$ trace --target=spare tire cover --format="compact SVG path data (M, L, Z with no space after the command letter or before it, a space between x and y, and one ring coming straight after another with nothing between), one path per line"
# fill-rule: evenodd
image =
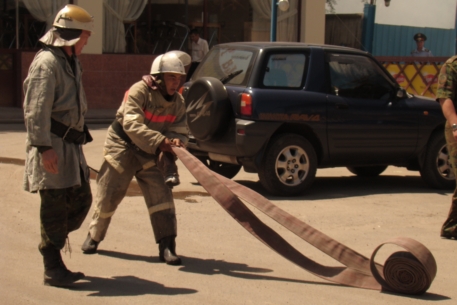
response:
M197 140L206 141L217 138L227 129L232 111L230 101L225 87L218 79L211 77L202 77L195 81L190 87L185 99L186 105L187 123L191 133Z

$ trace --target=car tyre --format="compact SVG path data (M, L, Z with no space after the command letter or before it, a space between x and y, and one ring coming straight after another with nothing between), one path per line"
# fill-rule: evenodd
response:
M229 179L231 179L237 175L241 168L241 165L232 164L215 161L210 159L206 157L198 157L199 160L211 170L216 173Z
M454 172L450 163L447 146L443 132L438 132L433 134L428 144L424 162L420 172L422 178L426 184L433 188L442 189L454 189L456 186Z
M283 134L274 137L268 146L263 159L262 165L259 170L259 178L262 185L269 193L279 196L294 196L303 193L313 182L315 178L317 167L317 158L314 148L308 140L301 136L293 134Z
M386 170L387 166L353 166L351 167L347 167L348 170L352 173L358 176L363 177L375 177L380 175L380 174Z

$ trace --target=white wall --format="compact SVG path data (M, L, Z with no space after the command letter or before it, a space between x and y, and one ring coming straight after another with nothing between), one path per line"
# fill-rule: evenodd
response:
M375 23L381 24L420 27L440 28L445 29L452 29L455 27L456 13L456 8L457 0L391 0L390 7L385 7L384 0L376 0L376 16ZM364 3L362 0L336 0L337 3L334 5L336 14L363 13Z
M375 23L381 24L423 27L447 29L452 29L455 27L456 9L456 0L391 0L391 5L388 7L378 4L376 10L376 16Z
M323 44L325 41L325 0L303 0L302 3L301 21L300 42L311 43Z
M333 13L340 14L359 14L363 13L364 3L360 0L336 0L336 4L334 4L335 12ZM327 4L326 6L327 10L329 7Z
M103 0L79 0L74 2L76 5L80 6L89 12L94 18L94 29L88 42L88 43L83 50L83 53L88 54L102 54L103 44L103 23L104 25L103 19L104 15L103 14Z

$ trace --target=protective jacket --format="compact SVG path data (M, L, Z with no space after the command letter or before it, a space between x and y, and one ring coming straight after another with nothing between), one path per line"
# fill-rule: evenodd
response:
M84 116L87 111L87 102L82 83L82 70L78 59L74 58L74 71L62 49L50 46L44 46L36 55L30 67L28 76L24 82L24 91L25 95L24 106L24 117L27 130L26 147L26 163L24 179L24 190L34 192L44 189L58 189L81 185L80 169L84 174L87 182L89 178L89 173L84 155L81 146L64 140L51 132L51 118L80 132L84 131ZM58 174L53 174L46 172L42 164L42 155L38 151L38 146L48 146L54 149L58 157Z
M180 94L174 94L171 101L167 101L159 90L155 85L155 80L151 75L145 75L142 80L134 84L130 88L125 94L123 102L116 114L116 120L122 125L125 132L137 148L139 153L136 155L144 169L151 167L156 165L157 149L165 138L179 138L182 142L187 143L188 139L188 129L186 123L185 106L183 98ZM118 156L127 149L128 144L110 127L108 131L108 135L105 144L105 158L115 169L121 172L123 167L118 162Z
M156 166L159 146L165 138L178 138L186 144L188 131L186 121L184 100L180 94L174 94L169 102L164 98L151 75L147 75L140 81L131 86L126 93L122 104L116 113L116 122L109 127L104 147L104 161L97 177L98 192L96 198L96 205L89 230L92 239L99 242L104 239L111 220L116 210L126 193L132 178L135 177L143 193L148 210L156 241L157 242L166 237L177 235L177 223L172 192L165 184L163 175ZM113 129L113 126L120 126L121 130Z

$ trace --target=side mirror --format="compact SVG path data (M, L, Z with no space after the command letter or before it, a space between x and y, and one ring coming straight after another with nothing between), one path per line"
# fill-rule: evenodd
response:
M406 93L404 89L402 88L398 88L397 90L396 97L400 99L404 98L406 97Z

